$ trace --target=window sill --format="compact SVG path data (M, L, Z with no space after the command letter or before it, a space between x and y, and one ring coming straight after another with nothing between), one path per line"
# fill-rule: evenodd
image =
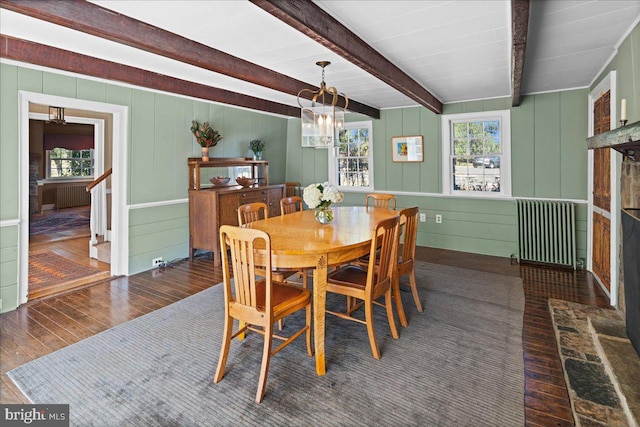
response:
M70 183L89 183L93 181L93 177L80 177L76 178L50 178L46 179L38 180L38 185L50 184L57 183L55 184Z

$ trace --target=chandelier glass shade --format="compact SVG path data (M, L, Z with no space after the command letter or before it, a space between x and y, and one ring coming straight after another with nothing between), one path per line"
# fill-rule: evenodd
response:
M49 118L46 122L47 124L52 123L66 125L66 123L64 113L64 108L50 106L49 109Z
M315 64L322 68L322 81L319 89L315 91L308 89L302 89L298 94L298 103L301 109L302 137L302 147L325 148L338 147L338 134L340 130L344 129L345 117L345 110L348 105L348 100L347 96L340 92L334 87L327 87L324 78L324 69L331 63L327 61L320 61ZM338 106L338 101L341 96L345 99L345 103L344 107ZM310 105L308 100L310 97Z

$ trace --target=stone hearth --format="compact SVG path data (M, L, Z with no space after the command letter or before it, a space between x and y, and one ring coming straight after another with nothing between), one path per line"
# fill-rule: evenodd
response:
M637 426L640 419L640 389L637 385L640 378L640 359L626 336L624 318L618 310L594 307L550 298L549 305L572 407L575 421L577 426Z

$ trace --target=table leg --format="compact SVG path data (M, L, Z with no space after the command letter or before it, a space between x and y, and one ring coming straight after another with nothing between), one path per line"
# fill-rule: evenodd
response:
M316 371L318 375L322 376L326 374L325 359L325 350L324 346L325 336L325 321L326 299L327 262L327 255L320 255L316 263L316 267L313 274L313 281L314 329L314 338L316 365Z

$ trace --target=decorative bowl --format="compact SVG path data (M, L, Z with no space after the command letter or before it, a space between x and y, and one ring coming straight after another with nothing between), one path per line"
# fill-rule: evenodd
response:
M236 182L240 185L244 187L248 187L254 184L255 184L256 180L255 178L239 177L237 179L236 177Z
M217 176L219 177L214 177L210 178L210 182L214 185L223 185L227 184L230 180L230 178L229 177L225 177Z

